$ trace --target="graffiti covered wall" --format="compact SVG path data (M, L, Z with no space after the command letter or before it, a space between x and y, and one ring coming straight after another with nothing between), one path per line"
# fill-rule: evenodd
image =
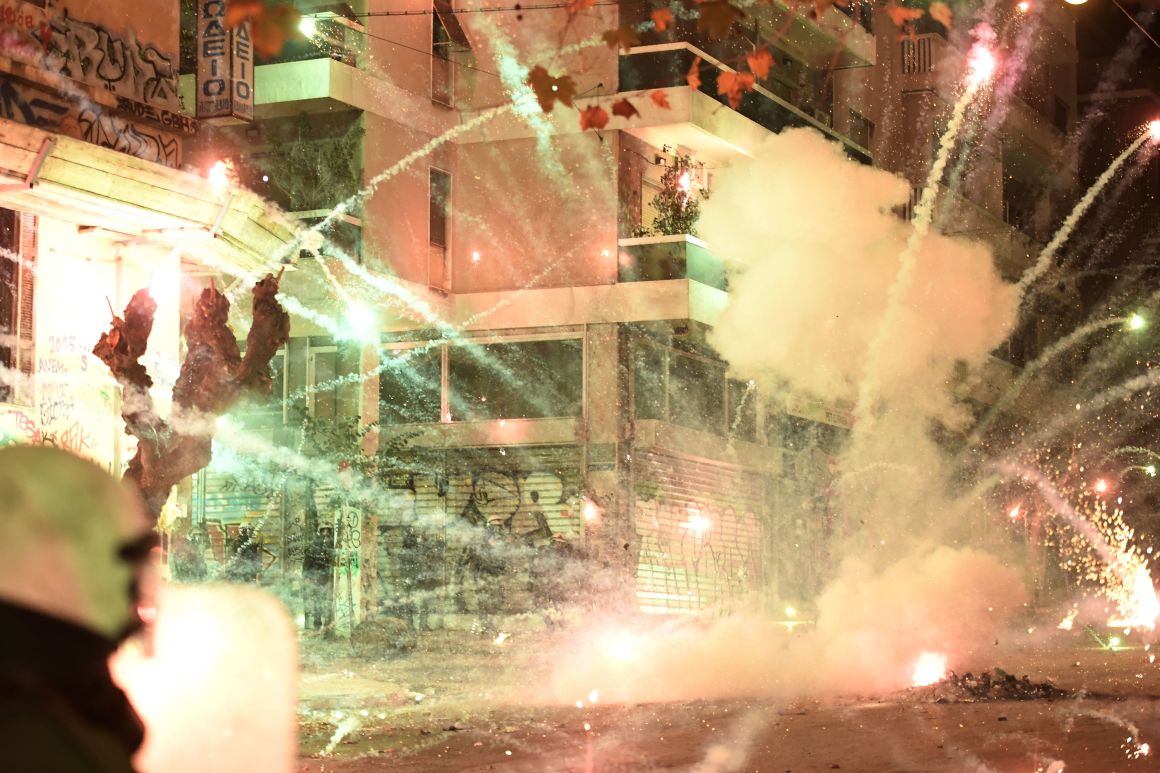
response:
M181 134L194 131L194 120L180 113L178 78L174 57L163 54L156 46L140 44L131 29L120 35L102 25L72 17L66 9L57 14L11 0L0 5L0 47L6 55L25 63L30 69L68 78L111 95L99 100L83 86L58 85L54 88L9 74L0 75L0 117L53 131L176 169L181 163Z

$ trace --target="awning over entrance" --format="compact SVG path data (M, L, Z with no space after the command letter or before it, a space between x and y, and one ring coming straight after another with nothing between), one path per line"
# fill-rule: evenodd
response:
M286 248L302 225L250 191L233 187L221 191L200 175L174 169L82 141L7 120L0 120L0 205L41 214L74 223L134 235L156 234L159 240L187 244L190 257L230 273L251 274L271 270L292 259Z

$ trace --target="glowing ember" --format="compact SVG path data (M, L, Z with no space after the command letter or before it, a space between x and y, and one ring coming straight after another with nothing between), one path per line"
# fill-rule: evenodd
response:
M1016 9L1021 13L1027 13L1030 9L1030 4L1027 0L1023 0L1017 4Z
M1021 505L1017 505L1010 509L1008 514L1011 520L1015 520L1018 519L1021 513Z
M231 185L232 163L228 161L218 160L210 168L207 177L215 194L220 196L224 194Z
M915 665L912 680L912 686L917 687L926 686L943 680L947 674L947 657L941 654L924 652L919 657Z
M1057 628L1061 630L1073 630L1074 621L1078 613L1078 609L1073 609L1068 614L1058 625Z
M969 76L969 81L974 85L982 84L992 76L996 67L996 60L994 54L989 49L982 45L975 45L971 50L968 58Z
M1153 631L1160 616L1160 600L1157 596L1149 571L1145 565L1138 563L1131 575L1130 581L1125 581L1126 598L1117 600L1120 616L1110 619L1108 625L1115 627L1143 627Z
M1098 479L1094 485L1094 489L1099 493L1107 493L1109 486L1105 479Z
M590 523L597 521L600 515L600 508L591 500L585 500L582 511L584 520Z
M692 190L692 184L691 177L688 171L686 169L681 175L678 181L678 186L680 190L687 194Z

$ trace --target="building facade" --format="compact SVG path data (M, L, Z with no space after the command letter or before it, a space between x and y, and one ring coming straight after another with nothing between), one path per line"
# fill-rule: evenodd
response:
M754 47L740 35L714 41L689 19L657 32L637 4L599 5L572 16L567 9L366 0L337 6L297 6L310 19L309 34L255 69L253 122L203 127L190 145L191 162L202 167L228 156L245 183L305 222L323 222L326 242L306 249L285 285L295 316L272 403L236 418L265 443L267 466L228 449L193 483L188 506L210 562L230 562L230 541L242 524L254 528L271 556L264 581L293 586L319 529L330 528L332 602L350 619L392 613L427 623L453 625L493 609L515 615L537 602L536 558L562 539L638 609L665 614L701 614L808 604L834 567L828 550L839 528L831 502L839 448L851 425L850 406L826 405L735 379L706 340L728 299L729 259L691 233L671 230L662 194L674 181L689 195L712 190L714 170L750 155L768 135L789 126L810 126L841 145L849 157L900 173L920 189L952 107L970 39L935 25L902 37L885 12L857 3L814 20L773 2L745 22L771 45L775 66L733 105L718 85ZM1074 40L1070 19L1053 7L1025 20L1014 5L1001 9L1002 51L1021 44L1032 53L981 130L965 181L940 199L942 228L991 242L1004 275L1017 278L1048 234L1053 213L1024 211L1075 117ZM527 63L551 59L574 79L578 107L603 106L614 114L601 130L582 130L575 110L540 111L526 87ZM982 385L963 397L985 404L1026 354L1006 351ZM504 571L490 571L479 547L495 533L510 546ZM628 26L640 37L617 51L598 41L602 32ZM375 482L372 498L345 467L359 455ZM185 105L197 99L193 60L182 63ZM302 474L277 465L278 449L293 449ZM626 117L610 109L625 98L637 109ZM701 83L691 88L686 75L696 65Z

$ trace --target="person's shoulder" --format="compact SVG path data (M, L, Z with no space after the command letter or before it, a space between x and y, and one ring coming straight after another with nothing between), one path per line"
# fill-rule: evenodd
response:
M0 690L0 769L30 773L134 773L130 755L111 735L88 725L67 707L50 698L21 691Z

